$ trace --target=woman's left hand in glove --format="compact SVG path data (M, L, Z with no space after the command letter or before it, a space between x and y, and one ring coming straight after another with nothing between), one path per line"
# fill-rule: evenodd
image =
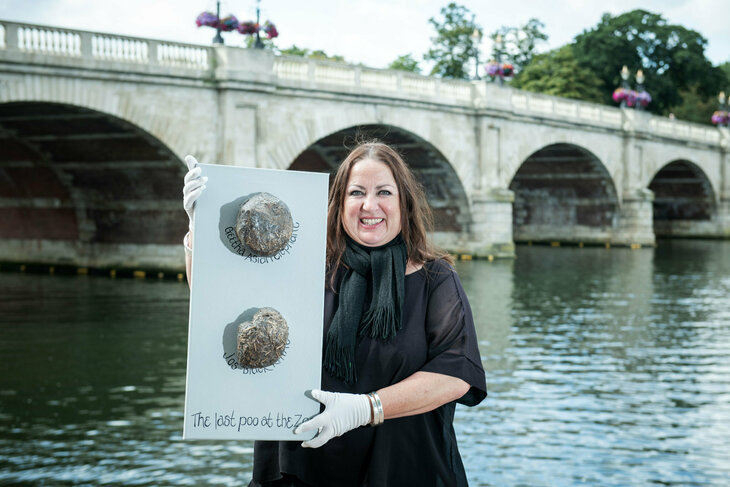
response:
M310 393L316 400L325 405L325 410L310 420L303 423L294 430L295 434L316 430L320 433L312 439L303 442L301 446L309 448L318 448L330 440L360 426L368 425L371 421L371 409L370 400L366 394L337 393L318 390L314 390Z

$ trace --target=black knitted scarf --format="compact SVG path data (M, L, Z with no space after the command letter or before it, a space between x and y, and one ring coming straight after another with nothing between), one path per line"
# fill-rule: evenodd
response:
M355 349L358 335L387 340L393 338L401 328L404 294L404 282L407 257L407 251L403 238L400 235L381 247L365 247L348 238L343 260L347 268L338 288L339 304L327 334L325 348L324 367L331 375L352 384L358 380L354 362L355 358ZM372 296L367 310L363 313L368 289L372 290Z

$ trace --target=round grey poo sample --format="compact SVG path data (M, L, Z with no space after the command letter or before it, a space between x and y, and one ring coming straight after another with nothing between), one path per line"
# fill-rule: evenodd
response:
M293 228L293 220L289 209L285 203L275 196L264 192L253 195L241 205L238 212L235 230L240 241L257 256L272 256L284 249L292 236Z
M238 325L237 342L237 357L239 365L246 368L262 368L275 364L281 357L285 349L288 338L288 324L279 312L272 308L262 308L254 314L251 322L244 322Z

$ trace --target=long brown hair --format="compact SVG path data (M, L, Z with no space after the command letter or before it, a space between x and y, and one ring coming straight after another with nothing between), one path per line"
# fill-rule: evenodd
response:
M409 167L395 150L386 144L376 141L362 142L352 150L338 168L329 192L327 222L327 269L334 279L334 272L342 263L342 259L346 246L346 233L343 226L341 210L344 204L346 189L352 167L361 160L370 159L384 163L391 171L397 186L401 218L401 234L406 246L409 261L415 264L422 264L429 260L444 259L453 264L453 260L450 255L433 246L428 239L427 234L433 227L433 217L422 186L416 179Z

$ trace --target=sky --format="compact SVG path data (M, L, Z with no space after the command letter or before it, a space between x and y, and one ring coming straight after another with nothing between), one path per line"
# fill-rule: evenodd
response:
M281 34L276 43L282 49L294 45L311 49L320 49L331 55L343 55L346 61L378 68L385 67L399 55L410 54L419 61L428 49L434 30L427 20L432 17L440 18L440 10L450 0L261 0L261 20L271 19ZM730 3L726 0L656 0L640 2L633 0L508 0L492 1L462 0L457 2L471 10L487 35L502 26L522 26L533 16L543 22L549 38L538 50L542 52L569 43L577 34L596 25L605 11L615 15L638 8L662 14L669 23L676 23L697 31L709 41L706 55L716 65L730 60L730 31L727 19L730 15ZM210 44L215 32L212 28L196 28L195 17L204 10L215 11L215 0L0 0L0 19L22 22L206 45ZM256 19L256 0L222 0L221 6L222 17L231 13L241 20ZM243 46L242 36L236 32L222 34L227 45ZM490 40L485 39L480 47L485 60L491 50Z

